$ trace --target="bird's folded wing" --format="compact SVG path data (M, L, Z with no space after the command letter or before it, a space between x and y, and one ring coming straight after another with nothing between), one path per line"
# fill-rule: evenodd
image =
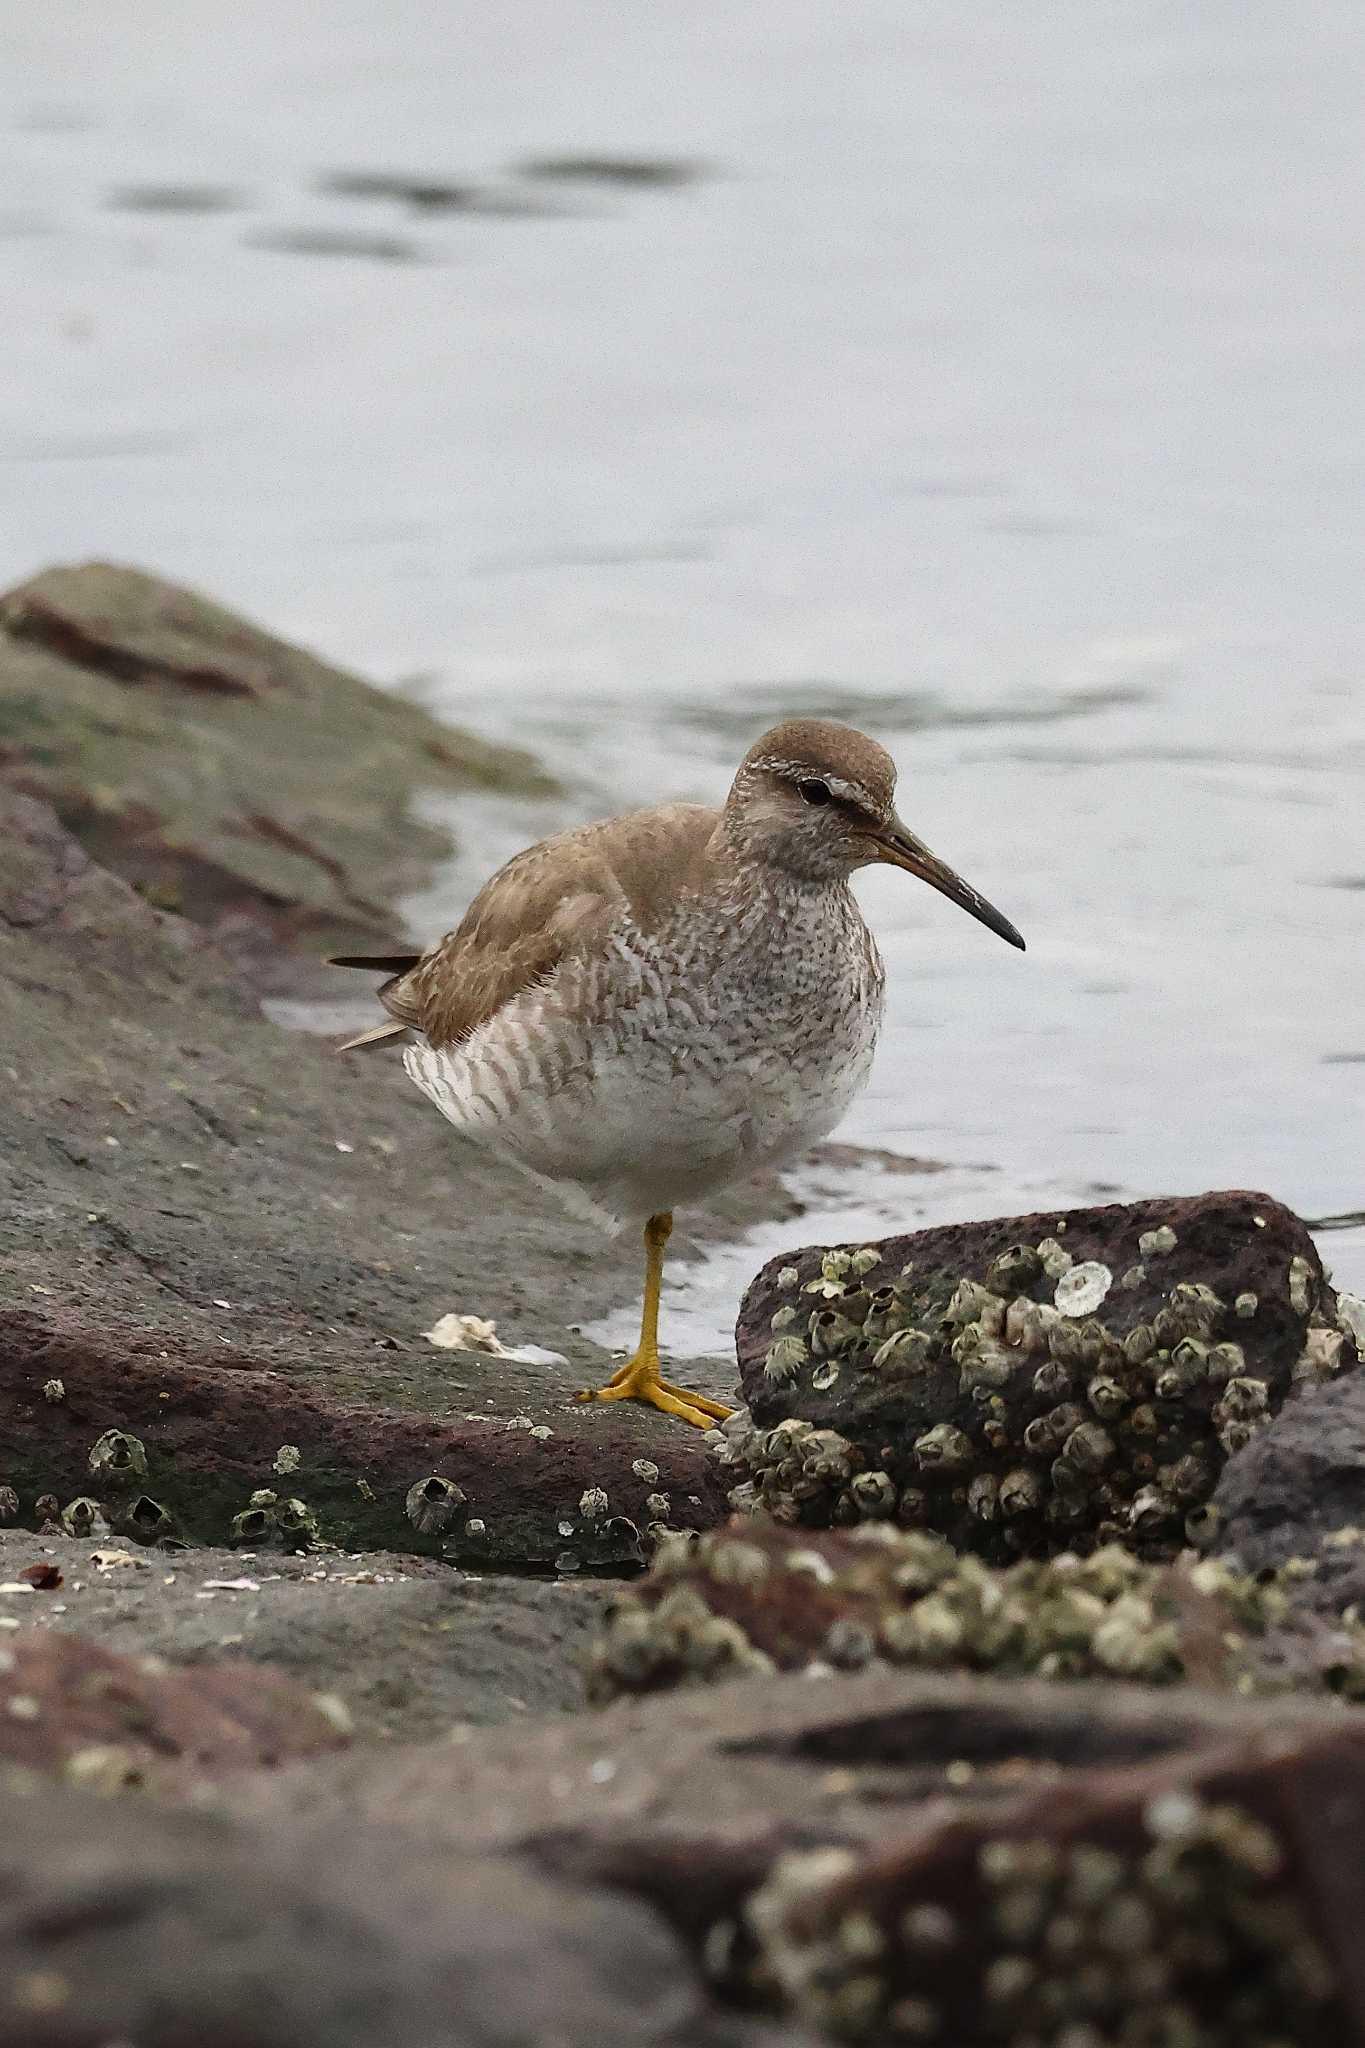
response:
M701 862L715 825L715 813L699 806L673 805L614 819L554 836L513 857L481 890L458 927L379 992L386 1009L400 1025L420 1030L438 1049L458 1044L523 991L548 980L568 958L585 958L604 947L615 923L627 917L643 931L653 928L690 864Z

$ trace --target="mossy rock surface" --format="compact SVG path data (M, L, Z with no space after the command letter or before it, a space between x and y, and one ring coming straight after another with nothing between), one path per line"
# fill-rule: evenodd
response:
M48 570L0 598L0 770L12 784L47 799L89 852L154 902L234 939L240 954L271 941L301 941L312 951L391 939L402 894L423 885L454 848L449 830L418 813L422 793L490 789L524 796L554 787L530 756L447 726L402 695L378 689L189 590L133 569L99 562Z

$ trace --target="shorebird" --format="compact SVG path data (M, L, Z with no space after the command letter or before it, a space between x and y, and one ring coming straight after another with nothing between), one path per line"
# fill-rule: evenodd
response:
M662 1378L657 1335L663 1260L675 1206L700 1199L735 1177L793 1160L834 1127L868 1077L883 1009L884 966L848 884L857 868L885 862L922 879L1017 948L1025 944L1014 926L920 841L895 813L895 763L879 744L849 726L795 719L764 733L743 759L723 807L669 803L556 834L513 857L478 893L458 926L423 954L339 957L336 964L387 971L379 995L389 1019L337 1050L404 1040L406 1072L458 1131L553 1186L575 1208L614 1228L644 1227L645 1285L639 1344L616 1373L578 1400L638 1400L705 1429L729 1413L725 1405Z

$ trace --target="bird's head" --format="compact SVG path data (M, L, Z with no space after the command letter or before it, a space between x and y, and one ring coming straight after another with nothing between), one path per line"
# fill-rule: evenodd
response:
M933 853L902 823L895 809L896 766L883 747L856 729L827 721L801 719L782 722L758 739L741 764L725 807L726 835L744 852L801 881L817 885L845 878L857 868L874 863L892 864L921 879L1021 950L1025 943L1015 927Z

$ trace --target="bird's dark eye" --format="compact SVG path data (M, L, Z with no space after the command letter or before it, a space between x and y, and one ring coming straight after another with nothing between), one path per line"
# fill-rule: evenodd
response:
M800 782L798 786L800 795L807 804L817 807L827 805L832 801L832 793L827 783L818 779L807 779Z

